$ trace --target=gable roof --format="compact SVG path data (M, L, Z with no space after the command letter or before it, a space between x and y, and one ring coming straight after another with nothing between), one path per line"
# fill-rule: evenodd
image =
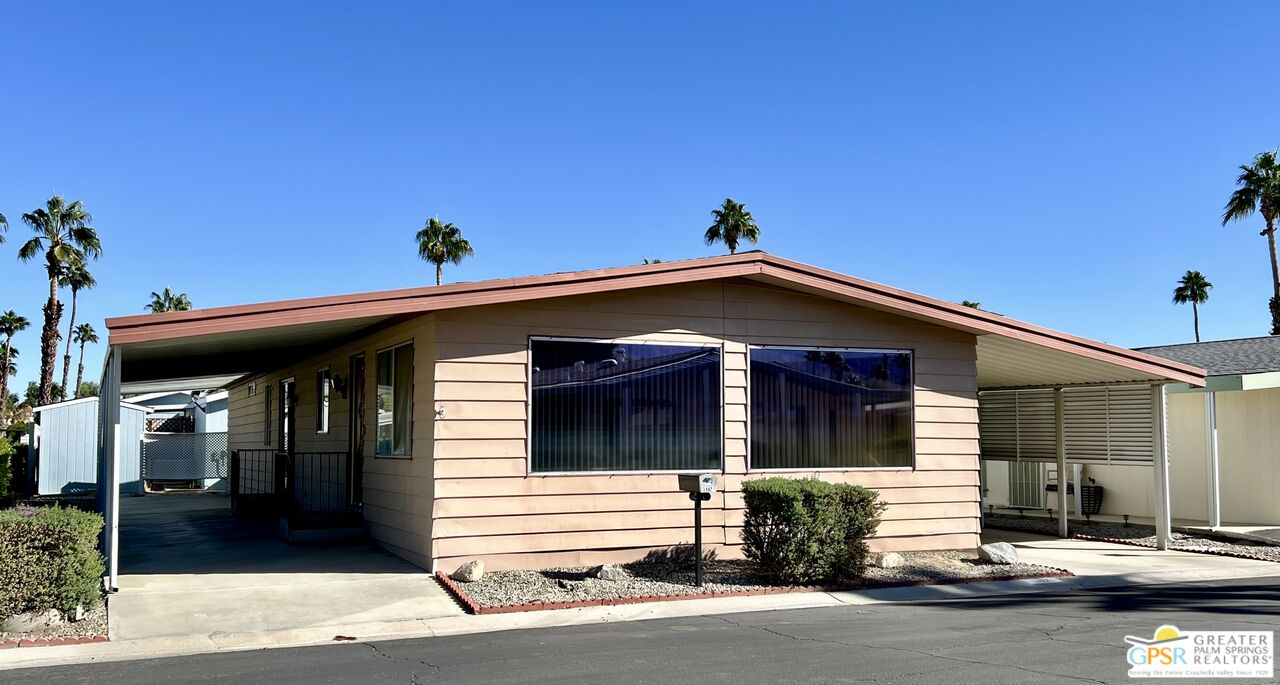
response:
M1135 348L1139 351L1204 368L1210 376L1235 375L1274 372L1280 371L1280 336L1259 337Z
M279 348L278 359L288 359L306 346L354 334L385 321L441 310L734 278L746 278L984 336L994 335L1011 342L998 348L1003 356L1016 357L1010 345L1023 349L1027 346L1052 350L1052 360L1066 364L1081 357L1131 370L1135 378L1176 380L1199 386L1204 385L1203 371L1187 364L1091 340L759 252L669 262L356 294L111 318L107 320L110 346L125 346L150 355L154 373L179 373L180 339L200 337L206 350L258 344ZM1016 358L1015 364L1037 363ZM296 344L296 350L285 349L287 343ZM262 356L259 361L264 364L273 361Z

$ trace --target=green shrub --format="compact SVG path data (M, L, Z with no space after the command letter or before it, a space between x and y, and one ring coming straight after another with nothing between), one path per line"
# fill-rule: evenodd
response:
M44 611L52 608L69 612L79 605L92 608L101 597L101 577L104 571L104 560L97 547L103 520L100 515L69 508L22 506L0 512L0 618L25 611Z
M885 506L879 502L877 493L857 485L827 483L814 479L795 479L778 477L746 481L743 485L746 513L742 536L745 556L757 564L762 573L776 583L799 585L838 582L859 577L865 569L869 552L865 539L874 534Z
M12 463L16 450L10 442L4 435L0 435L0 504L6 503L11 495L12 467Z

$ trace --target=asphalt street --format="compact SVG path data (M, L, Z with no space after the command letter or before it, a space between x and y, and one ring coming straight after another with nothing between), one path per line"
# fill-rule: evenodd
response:
M1021 595L973 600L783 611L502 632L382 642L339 642L325 646L229 653L0 672L0 682L33 684L92 683L96 685L224 682L293 685L328 683L785 683L805 682L982 684L1025 683L1127 683L1124 635L1150 636L1159 625L1172 624L1184 630L1280 630L1280 577L1264 579L1074 592L1057 595Z

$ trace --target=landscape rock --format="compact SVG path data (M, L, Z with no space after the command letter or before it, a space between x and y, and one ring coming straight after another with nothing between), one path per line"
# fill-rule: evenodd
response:
M1004 542L997 542L981 545L978 550L979 558L985 561L996 564L1014 564L1018 563L1018 556L1016 550L1010 543Z
M87 613L83 605L78 605L75 610L72 620L74 622L79 622L85 619L87 615Z
M5 621L0 631L8 633L25 633L61 625L64 621L61 613L54 608L44 613L26 612L11 616Z
M897 568L901 566L905 563L905 559L901 554L894 552L878 553L874 560L874 564L877 568L888 569Z
M602 580L617 581L625 580L631 576L619 564L605 564L598 567L591 572L593 576Z
M472 560L462 564L449 576L454 580L462 582L474 582L480 580L484 575L484 563L480 560Z

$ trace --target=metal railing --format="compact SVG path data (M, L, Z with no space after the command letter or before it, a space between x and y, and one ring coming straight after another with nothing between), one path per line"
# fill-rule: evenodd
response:
M329 513L346 511L350 504L349 474L348 467L349 455L345 452L301 452L292 454L271 449L244 449L231 452L230 489L233 500L233 508L240 509L241 504L253 501L269 505L276 513L289 514Z

